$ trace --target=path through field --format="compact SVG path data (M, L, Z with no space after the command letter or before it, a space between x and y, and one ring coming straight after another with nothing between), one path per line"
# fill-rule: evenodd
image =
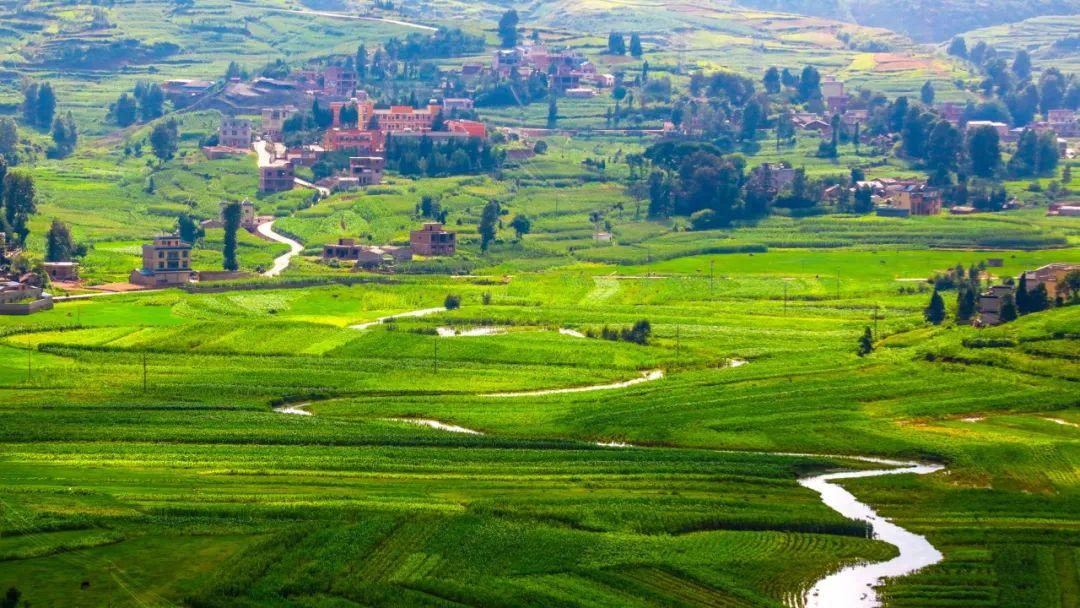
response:
M266 8L267 11L283 12L296 14L327 17L337 19L354 20L371 21L397 25L432 32L436 32L437 28L407 21L375 17L355 15L326 11L319 11L307 9L282 9Z
M434 308L422 309L414 311L405 312L379 318L374 321L349 326L349 329L358 330L365 330L390 320L407 317L421 317L446 311L446 307L436 307Z
M487 397L504 398L538 396L556 395L618 389L625 388L639 384L659 380L664 377L664 372L660 370L655 370L642 373L640 377L621 382L607 384L555 389L545 389L533 391L494 393L481 395Z
M292 258L300 254L303 250L302 244L273 230L273 220L258 225L257 229L258 233L267 239L289 245L290 251L275 259L272 268L264 272L262 276L273 277L280 275L289 265Z

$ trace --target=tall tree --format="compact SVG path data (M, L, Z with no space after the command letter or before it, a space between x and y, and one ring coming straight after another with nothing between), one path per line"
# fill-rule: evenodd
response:
M501 44L503 48L514 48L518 43L518 31L519 17L516 9L508 9L502 16L498 24L498 34L501 40Z
M162 121L156 124L152 130L150 136L150 142L153 152L160 160L165 161L172 159L178 148L179 140L178 125L175 120L170 119L166 121Z
M931 171L946 175L958 168L958 160L961 144L961 134L952 124L945 120L938 120L931 131L927 146L927 164Z
M37 94L37 102L35 112L35 124L42 128L49 128L53 123L56 107L56 97L50 83L46 82L39 87Z
M224 227L223 260L223 269L229 271L236 271L239 267L237 257L237 235L240 227L242 210L240 203L234 202L226 205L222 212Z
M28 173L21 171L7 171L3 183L3 203L5 220L19 243L25 243L25 239L29 232L27 225L29 216L36 211L36 188L32 177Z
M1032 71L1032 63L1030 55L1026 50L1021 49L1016 54L1012 66L1012 71L1021 82L1030 79Z
M630 47L630 52L631 56L638 58L643 57L643 50L640 35L636 32L631 34Z
M946 312L944 301L936 288L935 288L931 297L929 304L924 311L924 316L926 320L934 325L939 325L945 320Z
M622 33L614 32L610 32L608 40L608 53L615 55L626 55L626 45L624 36Z
M1044 115L1051 110L1057 109L1061 109L1063 104L1067 85L1067 80L1059 69L1054 66L1043 71L1039 81L1040 99L1040 108Z
M949 45L947 52L950 55L958 57L962 59L968 59L968 51L966 41L963 37L958 36L953 38Z
M45 260L51 262L67 262L71 261L75 250L75 245L68 227L58 219L54 219L46 235L46 249Z
M489 249L490 245L494 240L496 235L500 212L500 204L496 201L492 200L487 203L482 211L481 218L478 229L481 237L481 250L485 252Z
M138 114L137 101L126 92L124 92L119 97L113 107L113 116L119 127L127 127L136 122Z
M961 285L958 290L956 321L960 323L970 322L974 317L976 310L976 292L973 286L969 285Z
M25 124L32 125L37 124L37 112L38 98L40 86L37 83L31 82L24 88L23 93L24 98L21 107L23 117Z
M164 107L165 97L164 92L157 83L152 83L148 85L145 85L141 95L136 89L136 96L139 101L139 112L142 120L147 121L160 117L164 114Z
M198 240L204 236L204 231L197 221L189 215L185 213L178 216L177 223L177 231L181 240L190 244L195 244Z
M923 104L928 106L933 104L935 99L936 93L932 81L926 81L922 87L920 93L920 97Z
M872 329L866 327L862 336L860 337L859 342L858 355L861 357L866 356L872 353L874 349Z
M356 52L355 67L359 80L362 81L366 78L367 73L368 57L365 44L361 43Z
M798 84L800 101L805 102L813 100L819 100L822 96L820 84L820 74L816 68L808 65L803 70Z
M557 126L558 114L558 108L556 98L556 96L553 91L549 98L549 104L547 118L547 128L552 129Z
M767 94L776 94L780 92L781 88L781 79L780 72L776 66L771 66L765 73L763 77L763 85Z
M18 132L16 122L12 118L6 117L0 117L0 156L13 161L17 158Z
M1000 137L997 130L991 126L981 126L968 133L968 156L971 162L972 173L977 176L987 178L993 177L1001 163Z

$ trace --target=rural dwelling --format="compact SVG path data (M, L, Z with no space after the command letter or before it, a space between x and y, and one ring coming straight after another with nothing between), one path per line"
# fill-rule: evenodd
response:
M428 222L419 230L410 232L410 244L414 253L426 256L452 256L456 251L456 233L444 230L443 224L436 222Z
M252 141L252 124L249 120L232 117L223 117L219 129L219 145L231 148L249 148Z
M443 100L442 109L445 116L452 116L454 112L471 112L474 108L474 103L472 99L468 98L448 98Z
M290 190L294 187L295 175L295 170L292 164L286 160L282 159L277 159L270 162L259 167L259 191L262 193L272 193Z
M245 199L240 203L241 211L241 227L249 231L254 231L257 227L257 220L255 206L250 201ZM218 226L224 226L224 212L229 203L224 201L220 203L219 220Z
M77 262L65 261L63 262L45 262L44 267L46 272L52 281L67 282L77 281L79 277L78 269L79 265Z
M358 75L356 71L350 68L346 68L341 66L329 66L322 72L323 84L323 92L328 95L340 97L349 96L355 91L358 85Z
M378 156L358 156L349 158L349 176L357 180L357 185L361 187L380 184L385 166L385 158Z
M992 127L998 132L999 136L1003 141L1009 138L1009 126L1005 123L990 121L969 121L966 126L967 133L975 129L985 127Z
M1075 270L1080 270L1080 264L1053 263L1031 271L1025 271L1021 276L1027 291L1031 292L1039 285L1043 285L1046 289L1048 297L1051 302L1055 301L1059 294L1059 288L1064 282L1066 275Z
M297 108L287 104L286 106L265 108L261 109L261 129L263 137L272 141L277 141L281 139L284 125L284 122L297 113Z
M51 296L43 291L42 287L20 281L0 280L0 315L25 315L44 310L52 309L53 305Z
M190 263L191 244L183 241L176 235L154 237L152 244L144 244L142 249L143 267L132 271L129 281L134 284L148 287L186 284L192 280L194 275Z
M371 131L359 129L332 128L327 130L324 140L324 148L326 152L345 151L359 155L369 155L382 150L383 139L381 134L377 131Z
M886 203L884 208L878 207L878 216L900 217L937 215L941 213L942 203L942 195L939 189L928 186L924 183L911 181L881 180L884 186Z
M446 122L447 129L451 132L458 133L465 133L471 138L487 139L487 129L485 124L481 122L469 120L451 120Z
M408 261L412 259L412 250L406 247L388 246L367 246L358 244L354 238L340 238L336 244L328 244L324 245L322 257L324 261L337 260L357 261L357 267L368 268L378 267L400 261Z
M974 324L978 326L986 327L999 325L1003 322L1001 318L1002 307L1006 301L1014 298L1015 289L1011 286L1005 285L998 285L990 288L990 290L980 295L977 303L978 313Z

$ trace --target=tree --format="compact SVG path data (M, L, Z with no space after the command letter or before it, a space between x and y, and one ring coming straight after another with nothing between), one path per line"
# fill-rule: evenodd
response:
M529 217L525 215L519 214L514 217L510 224L510 226L515 232L519 240L526 234L530 233L531 227L531 221Z
M1040 101L1038 88L1033 83L1028 83L1010 93L1006 99L1006 102L1014 123L1018 125L1026 125L1032 122L1039 109L1039 101Z
M52 125L56 107L56 99L55 94L50 84L46 82L39 87L37 94L37 100L35 112L35 124L40 127L47 128Z
M1060 70L1054 66L1043 71L1039 82L1040 100L1040 109L1044 115L1051 110L1060 109L1063 105L1067 84L1067 80Z
M350 103L341 107L339 111L339 121L343 126L350 127L354 127L358 124L359 118L359 111L356 104Z
M855 190L853 210L857 213L862 214L870 213L874 209L873 198L873 191L871 187L867 186L863 186Z
M455 310L460 308L461 304L461 299L460 295L452 294L448 294L444 300L444 307L448 310Z
M1055 173L1060 159L1060 149L1057 142L1057 135L1051 131L1046 131L1039 135L1037 146L1036 165L1036 172L1041 175L1051 175Z
M946 311L944 301L935 287L929 304L924 311L924 316L926 320L934 325L939 325L946 319Z
M780 73L777 67L771 66L765 73L762 80L766 93L771 94L776 94L780 92L781 88L781 78Z
M17 608L19 604L22 594L16 587L10 587L7 591L5 595L0 601L0 608ZM29 605L28 603L23 605Z
M962 285L958 291L956 321L962 323L971 321L975 314L976 310L976 293L974 288L969 285Z
M992 178L1001 164L1000 138L997 130L991 126L983 126L975 129L968 134L968 155L971 161L972 173L979 177Z
M357 73L359 80L363 81L366 77L367 73L368 57L367 49L365 44L361 43L358 47L355 58L354 68Z
M643 50L639 33L631 33L630 49L630 53L632 57L639 58L643 56Z
M871 329L866 327L863 334L859 339L858 356L863 357L872 353L874 349L873 336Z
M1017 143L1017 148L1015 152L1008 162L1007 169L1010 174L1016 177L1028 177L1032 176L1036 173L1038 150L1038 135L1033 129L1026 129L1022 133Z
M78 135L77 128L70 111L63 117L58 117L54 120L51 135L55 145L48 151L48 155L53 158L62 158L71 154L76 147Z
M623 33L611 32L608 39L608 54L619 55L626 55L626 45Z
M119 127L127 127L136 122L138 113L137 101L126 92L124 92L119 97L113 108L113 116Z
M164 107L165 97L164 92L159 85L155 83L145 85L142 89L136 88L136 96L139 101L139 112L142 120L149 121L161 117L164 113Z
M8 171L4 177L3 186L3 197L4 219L19 243L25 243L25 239L29 232L27 225L29 216L36 211L36 188L32 177L27 173L20 171Z
M151 131L150 142L154 155L162 161L166 161L172 159L178 148L179 139L178 126L176 120L170 120L157 123Z
M495 238L497 230L497 226L501 209L497 201L492 200L487 203L483 209L479 226L479 232L481 236L481 250L486 252Z
M1002 303L1000 313L1000 319L1004 322L1010 322L1016 320L1018 316L1017 305L1012 296L1005 296Z
M549 104L547 118L547 128L553 129L557 126L558 114L558 108L555 94L553 92L549 98Z
M69 228L63 223L54 218L46 236L46 249L45 260L49 262L68 262L72 259L75 247Z
M906 156L913 159L922 158L926 150L927 135L926 128L929 115L925 115L916 107L910 107L905 117L901 133L903 149Z
M946 175L958 168L958 161L961 145L961 134L952 124L945 120L939 120L934 125L930 133L926 150L928 168L933 172Z
M224 224L223 269L227 271L236 271L239 267L237 257L237 234L240 227L242 210L240 203L234 202L226 205L223 209L222 213Z
M38 97L40 86L36 83L31 82L23 91L23 100L21 107L23 117L25 124L34 125L37 123L37 113Z
M926 81L922 87L920 93L920 97L923 104L928 106L933 104L936 94L934 87L931 81Z
M1027 310L1022 312L1029 313L1040 312L1048 309L1050 305L1047 288L1044 284L1040 282L1027 294Z
M968 56L968 51L966 41L963 37L958 36L953 38L948 47L947 54L967 60Z
M805 102L822 98L820 83L820 74L817 69L812 66L806 66L803 70L798 83L799 97L800 101Z
M189 215L185 213L179 216L177 220L177 231L181 240L190 244L194 244L204 236L204 231L200 225Z
M15 160L17 156L18 132L16 122L12 119L8 117L0 117L0 155L7 159Z
M498 34L501 40L502 48L512 48L518 45L518 31L519 17L516 9L508 9L502 16L498 24Z
M1032 63L1030 55L1026 50L1020 49L1016 54L1012 66L1012 71L1021 82L1030 79L1032 71Z

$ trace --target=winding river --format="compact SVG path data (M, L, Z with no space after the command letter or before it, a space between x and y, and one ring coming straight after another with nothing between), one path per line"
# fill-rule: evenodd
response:
M787 602L793 608L878 608L881 604L876 589L884 580L908 575L940 562L944 557L926 538L903 528L878 514L871 508L835 482L853 479L905 474L930 475L944 469L941 465L901 461L862 456L828 455L832 457L883 465L888 468L833 472L803 478L798 481L800 485L818 493L825 505L847 518L872 523L874 538L898 548L898 556L883 562L857 564L845 567L819 580L801 598ZM555 394L620 388L663 378L663 373L657 370L630 381L609 385L517 393L488 394L487 397L508 397ZM480 431L432 419L398 418L389 420L424 426L446 432L481 435ZM309 416L313 414L306 408L310 402L274 408L277 413ZM723 451L727 453L772 455L794 457L818 457L822 455L800 453ZM595 444L603 447L632 449L636 446L620 442L602 442Z

